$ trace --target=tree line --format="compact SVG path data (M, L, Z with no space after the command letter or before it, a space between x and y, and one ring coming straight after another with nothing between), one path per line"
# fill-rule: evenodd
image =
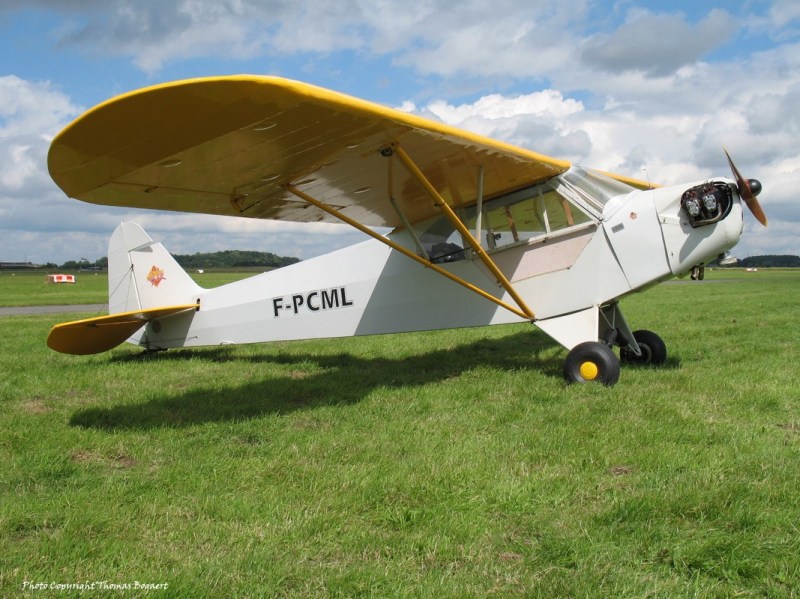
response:
M240 250L227 250L218 252L198 253L187 255L173 255L176 261L185 269L216 269L255 268L274 269L299 262L299 258L281 256L268 252ZM60 265L53 263L45 264L45 268L52 269L56 268L64 270L106 270L108 265L107 256L93 262L83 259L78 261L70 260Z
M249 268L253 267L278 268L299 262L298 258L281 256L268 252L237 250L228 250L210 253L197 253L190 255L173 255L177 262L184 268L196 269L201 268Z
M185 269L211 269L260 268L271 269L278 268L299 262L298 258L281 256L268 252L233 250L227 250L210 253L197 253L190 255L173 255L177 262ZM737 268L800 268L800 256L794 255L759 255L740 259L737 263L726 266ZM47 269L76 270L106 270L108 258L104 257L92 262L83 259L79 261L70 260L60 265L49 263L42 266ZM719 266L718 261L714 260L709 266ZM36 268L34 264L27 263L29 268ZM21 268L17 263L13 263L17 269Z
M792 268L800 267L800 256L792 255L764 255L760 256L753 256L745 258L739 260L738 266L748 268L767 268L771 267Z

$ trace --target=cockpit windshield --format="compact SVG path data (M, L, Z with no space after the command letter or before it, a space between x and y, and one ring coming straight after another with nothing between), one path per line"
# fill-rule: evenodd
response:
M635 188L595 170L573 165L568 171L550 180L551 185L556 189L558 189L573 201L583 201L595 211L600 216L606 203L613 198L622 195L635 191Z

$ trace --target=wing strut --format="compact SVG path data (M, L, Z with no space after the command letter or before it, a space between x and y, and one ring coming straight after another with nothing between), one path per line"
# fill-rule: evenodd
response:
M434 202L442 211L451 223L467 242L501 285L514 300L526 319L535 320L534 314L508 280L447 203L404 150L398 144L391 147L410 172L423 187Z
M527 320L532 320L533 316L503 301L435 264L419 256L413 252L356 221L337 210L321 202L292 185L288 183L286 187L287 191L371 237L381 242L411 259L447 278L463 286L471 291Z
M419 256L423 258L428 262L430 261L430 257L424 247L416 232L399 206L393 196L389 195L389 200L393 208L402 222L415 244Z

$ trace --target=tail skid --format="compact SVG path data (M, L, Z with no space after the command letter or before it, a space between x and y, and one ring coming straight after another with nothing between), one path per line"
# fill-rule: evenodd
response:
M109 315L55 325L50 332L47 343L50 348L63 353L82 355L98 353L111 349L127 340L138 343L142 336L142 330L148 323L199 309L200 297L205 290L193 281L161 244L153 241L138 224L129 222L120 224L114 232L109 243L108 263L109 275Z

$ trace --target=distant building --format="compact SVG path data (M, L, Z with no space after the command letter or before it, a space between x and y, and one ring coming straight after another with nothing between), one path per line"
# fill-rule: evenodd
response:
M29 269L33 269L38 266L30 262L0 262L0 270L12 270Z

